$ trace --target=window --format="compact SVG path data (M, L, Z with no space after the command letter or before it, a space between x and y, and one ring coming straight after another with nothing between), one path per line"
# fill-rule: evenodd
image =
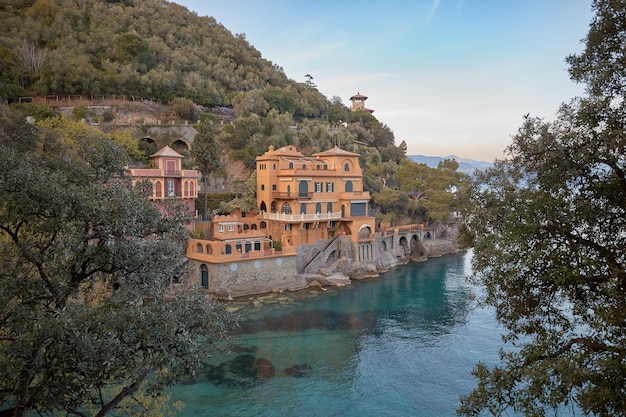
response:
M327 182L326 185L326 192L334 192L334 183L330 182Z
M234 230L234 226L235 225L232 224L228 225L228 230L229 232L233 232Z
M333 203L329 202L327 204L327 212L331 213L332 211L332 204Z
M277 190L277 185L276 184L272 184L272 190L275 191Z
M207 289L208 289L208 269L207 265L203 264L200 266L201 276L201 284L202 288Z
M289 203L285 202L282 207L281 212L284 214L292 214L292 212L291 207Z
M155 194L157 198L163 197L162 196L162 190L160 181L157 181L154 186L155 190Z
M302 167L303 171L304 170L308 169L306 168L306 164L303 164Z
M345 192L353 192L353 185L352 181L348 180L345 184Z
M306 204L304 203L303 202L300 206L300 214L306 214Z
M265 185L263 184L261 184L261 190L265 190Z
M223 233L224 231L224 227L221 223L219 226L218 224L218 232Z
M276 165L274 162L273 167L273 169L276 169Z
M314 187L315 187L314 190L316 192L322 192L323 190L323 186L321 182L315 182Z
M290 162L289 165L289 169L293 169L294 167L294 166L293 162Z
M316 203L315 213L321 213L321 203Z
M174 197L174 181L172 180L168 180L167 183L167 196L170 197Z
M344 166L344 171L350 171L350 167L349 163L345 163Z

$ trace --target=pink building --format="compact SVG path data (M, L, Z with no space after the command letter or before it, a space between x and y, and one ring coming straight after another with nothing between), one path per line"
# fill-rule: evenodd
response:
M199 171L195 170L186 170L182 169L182 162L183 156L172 149L168 146L166 146L151 156L151 168L143 168L131 169L129 174L133 177L133 181L137 181L148 179L152 184L152 194L150 199L165 212L170 204L180 202L184 207L186 213L194 219L197 215L195 207L195 200L197 197L198 181L200 177Z

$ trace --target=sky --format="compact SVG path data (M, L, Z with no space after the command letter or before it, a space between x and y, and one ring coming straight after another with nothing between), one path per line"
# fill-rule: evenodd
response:
M318 0L174 0L200 16L212 16L234 34L245 34L247 41L267 59L282 67L289 78L303 83L310 74L319 91L330 99L336 95L349 107L349 97L357 93L367 96L366 107L374 110L374 116L394 132L396 144L406 141L408 155L451 156L487 161L505 157L504 152L527 114L553 121L560 104L584 93L584 87L570 80L565 59L568 55L581 53L592 17L590 0Z

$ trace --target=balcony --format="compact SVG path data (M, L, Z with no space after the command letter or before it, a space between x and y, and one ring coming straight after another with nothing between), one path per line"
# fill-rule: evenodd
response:
M283 192L273 191L271 196L275 199L279 200L294 199L311 199L313 195L313 192Z
M285 221L286 222L295 223L310 222L319 221L336 220L341 219L341 212L335 212L308 214L295 214L273 213L262 212L263 218L269 220Z

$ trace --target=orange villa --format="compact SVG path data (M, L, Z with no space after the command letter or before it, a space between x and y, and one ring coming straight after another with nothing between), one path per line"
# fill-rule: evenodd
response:
M369 215L370 193L363 190L363 173L358 161L359 154L346 151L338 147L306 157L293 144L277 149L270 145L268 152L256 158L257 190L258 215L235 210L226 216L214 216L211 220L208 239L190 239L187 255L197 278L191 280L213 293L224 294L226 288L235 295L245 292L263 292L263 277L252 281L250 276L259 277L265 272L271 275L272 288L293 288L295 275L305 272L315 255L297 257L303 247L313 247L320 244L325 245L331 239L342 237L354 244L372 243L374 235L375 218ZM351 250L335 251L333 257L337 259Z

